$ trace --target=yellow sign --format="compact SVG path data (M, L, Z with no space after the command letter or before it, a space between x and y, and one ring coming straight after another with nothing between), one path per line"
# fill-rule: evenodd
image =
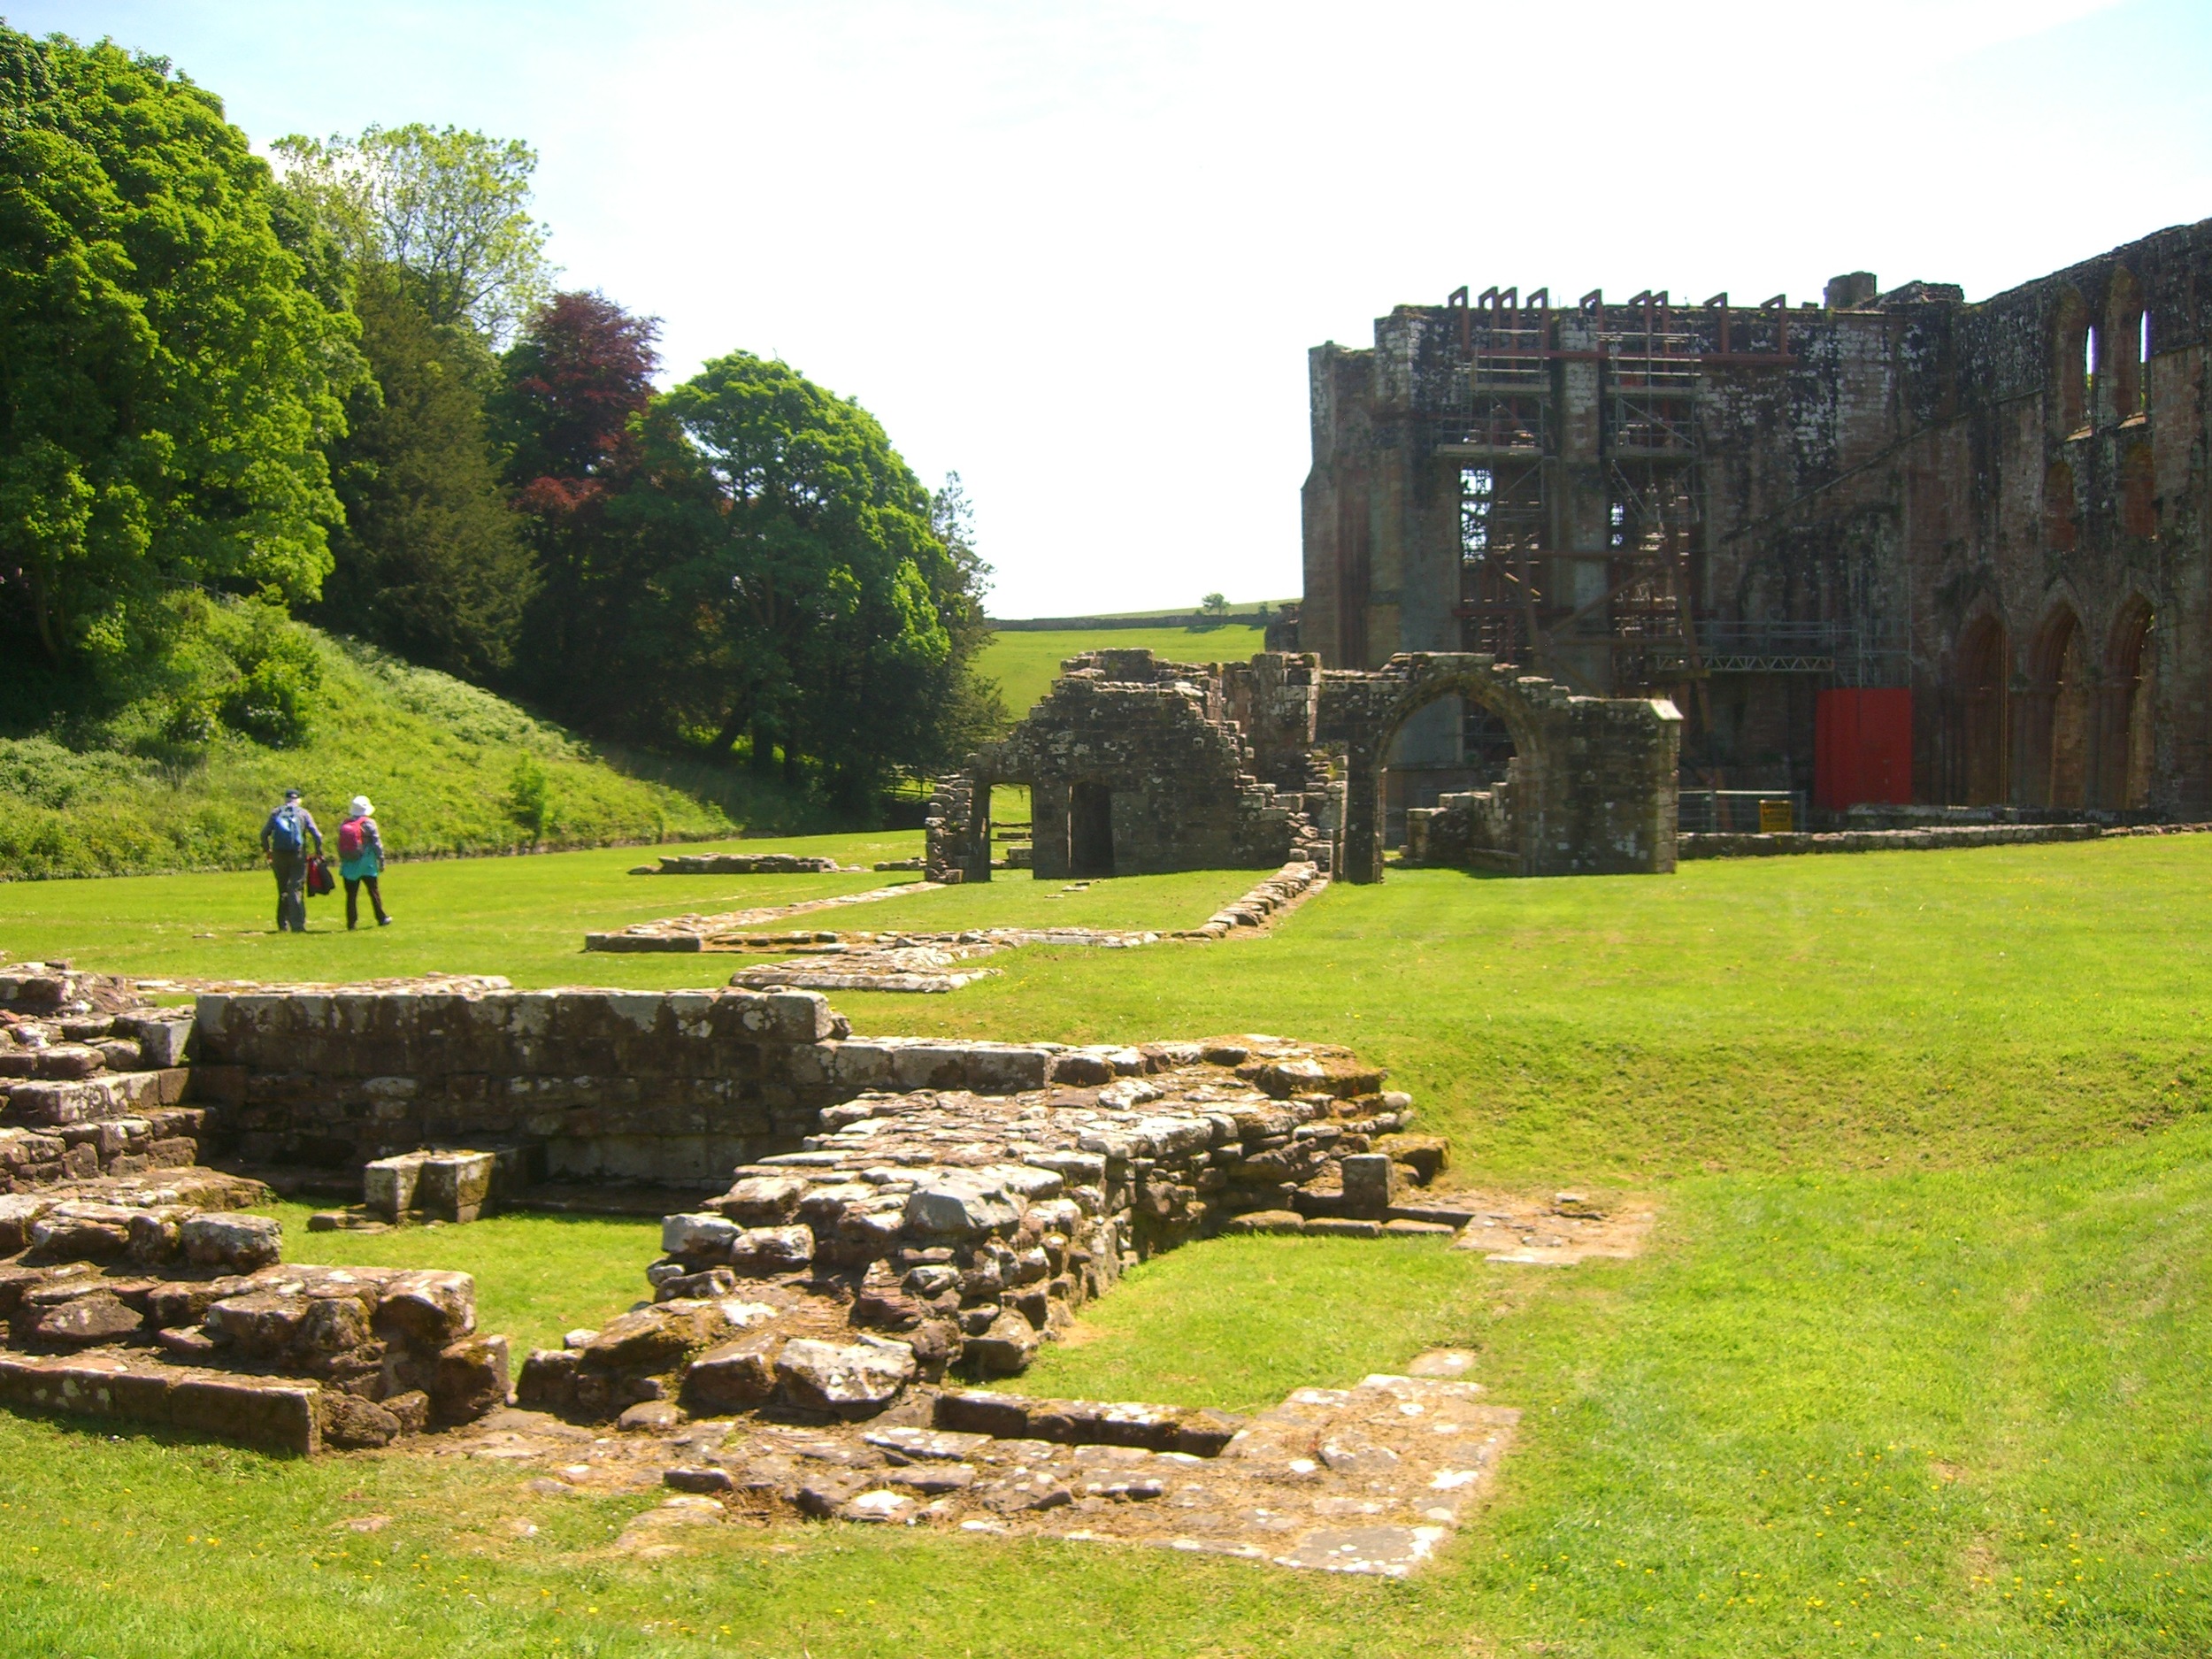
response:
M1794 830L1793 802L1787 800L1762 800L1758 803L1760 833L1788 833Z

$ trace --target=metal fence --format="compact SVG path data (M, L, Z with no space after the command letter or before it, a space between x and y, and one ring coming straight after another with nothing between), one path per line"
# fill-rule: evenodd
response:
M1684 789L1678 791L1678 828L1681 833L1757 833L1774 830L1791 831L1805 829L1807 802L1803 792L1788 790Z

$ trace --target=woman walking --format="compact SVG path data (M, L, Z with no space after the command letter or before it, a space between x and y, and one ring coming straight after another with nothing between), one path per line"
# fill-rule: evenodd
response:
M378 926L389 926L392 919L382 905L378 880L383 867L383 851L380 832L373 818L372 803L365 795L353 797L347 817L336 834L345 891L348 930L357 928L359 888L365 884Z

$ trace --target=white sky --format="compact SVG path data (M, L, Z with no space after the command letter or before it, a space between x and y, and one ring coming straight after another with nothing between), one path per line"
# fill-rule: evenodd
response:
M995 614L1025 616L1293 596L1300 588L1298 490L1308 465L1305 351L1325 338L1367 345L1374 316L1467 283L1553 289L1812 297L1839 271L1961 282L1975 299L2162 227L2212 214L2212 7L2199 0L1880 0L1834 4L1234 4L471 3L337 4L305 0L0 0L10 24L166 53L258 141L422 119L524 138L541 152L538 203L565 280L662 319L671 373L737 347L773 355L873 410L926 482L961 471L995 576Z

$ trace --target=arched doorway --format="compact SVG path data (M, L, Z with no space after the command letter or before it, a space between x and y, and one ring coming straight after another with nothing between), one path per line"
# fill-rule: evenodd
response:
M2155 656L2155 612L2139 595L2127 602L2116 623L2107 665L2106 683L2109 690L2113 718L2109 748L2115 759L2105 797L2114 806L2136 810L2149 805L2153 773Z
M1968 627L1955 652L1954 684L1956 714L1956 774L1954 786L1962 804L1999 804L2009 799L2009 641L1998 618L1985 615Z
M2032 664L2032 678L2038 699L2045 712L2037 758L2043 775L2042 803L2055 807L2079 807L2086 804L2090 776L2093 706L2088 660L2078 620L2071 608L2062 607L2047 625Z
M1446 694L1408 715L1387 751L1383 773L1385 846L1400 849L1409 862L1509 870L1517 874L1523 851L1518 825L1517 755L1519 748L1504 717L1472 699ZM1439 716L1450 719L1440 732Z
M1565 686L1480 653L1420 653L1395 655L1378 671L1330 672L1322 682L1316 709L1315 740L1343 755L1345 795L1339 868L1343 879L1358 883L1382 879L1384 777L1393 744L1411 717L1448 696L1479 706L1498 716L1512 745L1513 814L1518 834L1518 874L1665 872L1674 869L1680 716L1669 701L1655 698L1594 698L1572 695Z

